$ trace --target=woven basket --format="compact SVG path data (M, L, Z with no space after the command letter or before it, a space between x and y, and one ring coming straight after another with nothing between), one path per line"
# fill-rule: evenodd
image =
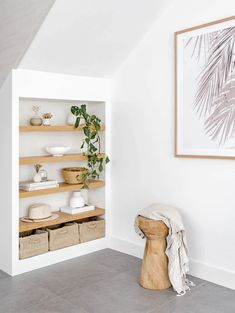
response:
M27 236L26 232L25 234L21 233L22 238L21 236L19 239L19 250L20 256L19 254L20 259L23 259L37 255L48 252L48 233L45 231L37 230L35 234L28 236Z
M77 225L79 225L79 229L80 243L85 242L93 240L100 238L105 237L105 220L100 218L97 218L97 220L90 221L88 222L84 222Z
M83 167L72 167L68 168L63 168L62 170L62 174L64 179L67 184L76 184L83 183L83 176L87 171L87 169Z
M79 236L78 227L77 223L66 223L65 226L57 228L51 229L47 229L47 230L49 234L49 250L51 251L67 247L73 245L75 245L79 243Z

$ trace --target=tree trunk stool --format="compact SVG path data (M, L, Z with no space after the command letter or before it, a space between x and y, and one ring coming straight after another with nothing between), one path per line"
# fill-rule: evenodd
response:
M149 219L139 216L138 219L138 223L139 227L146 237L146 242L144 255L142 263L140 279L140 285L145 288L149 289L153 289L157 290L169 288L171 285L168 274L168 258L165 253L167 243L166 242L166 238L168 234L169 230L167 226L163 222Z

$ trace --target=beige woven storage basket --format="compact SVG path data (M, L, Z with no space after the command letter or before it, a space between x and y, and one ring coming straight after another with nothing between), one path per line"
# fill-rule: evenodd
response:
M48 233L45 231L37 230L35 234L28 236L23 235L25 234L21 234L22 237L19 238L19 258L22 259L30 257L48 252Z
M72 167L68 168L64 168L61 170L64 179L67 184L75 184L82 183L83 181L83 176L87 171L87 169L82 167Z
M73 245L75 245L79 243L79 234L78 227L77 223L68 223L64 226L59 228L47 229L47 230L49 234L49 250L51 251L67 247Z
M78 224L79 226L79 228L80 242L85 242L93 240L104 237L105 235L105 220L100 218L95 219L97 220L88 221L90 222L85 222Z

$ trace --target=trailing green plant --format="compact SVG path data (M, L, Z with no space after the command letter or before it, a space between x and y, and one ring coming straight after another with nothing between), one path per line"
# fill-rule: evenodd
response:
M83 188L88 188L88 179L98 179L100 175L104 170L106 164L110 161L108 157L101 154L101 142L100 135L101 125L101 121L96 115L87 113L86 107L85 103L79 107L77 106L71 106L71 113L76 116L75 128L79 128L81 119L84 119L85 123L83 126L83 132L85 136L82 143L81 148L82 150L86 145L87 150L86 154L88 159L87 164L87 172L83 176Z

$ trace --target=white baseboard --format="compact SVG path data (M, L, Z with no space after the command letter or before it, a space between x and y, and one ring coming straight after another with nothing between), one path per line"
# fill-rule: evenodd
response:
M127 241L124 240L116 237L110 237L109 240L110 244L110 248L117 251L140 258L144 257L143 256L144 248L144 242L143 245L139 244L139 245L133 242Z
M225 269L220 268L194 260L190 260L190 274L194 276L219 285L235 290L235 272L232 272ZM138 244L115 237L110 237L110 248L114 250L134 256L140 258L142 258L144 250L144 245Z
M235 272L229 271L225 269L216 267L215 266L198 261L194 260L190 260L190 274L194 276L225 287L235 290Z

